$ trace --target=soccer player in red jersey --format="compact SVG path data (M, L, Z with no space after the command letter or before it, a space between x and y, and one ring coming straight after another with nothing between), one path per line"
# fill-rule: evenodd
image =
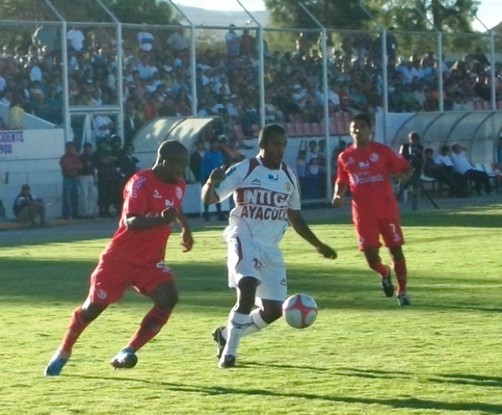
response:
M129 286L133 286L138 292L150 298L154 304L127 345L110 361L114 368L130 368L135 366L137 362L136 352L156 335L167 322L178 298L175 274L164 262L167 241L172 231L171 224L176 220L181 227L183 252L190 251L193 245L192 234L182 210L182 200L186 189L185 174L188 163L188 151L182 144L170 139L159 146L156 162L152 168L139 171L129 180L124 189L124 205L118 228L100 257L99 263L91 275L88 297L82 305L74 310L69 326L60 345L45 370L45 376L58 376L70 357L74 345L85 328L103 312L109 305L118 301Z
M359 242L359 247L363 252L370 268L379 274L383 291L387 297L392 297L394 293L394 287L391 280L391 267L383 264L379 253L380 245L380 235L389 250L397 280L397 291L398 305L403 306L410 305L410 301L406 292L407 276L406 262L402 247L404 240L399 218L399 208L393 192L391 180L393 175L405 179L411 174L411 167L408 161L399 154L386 145L371 140L371 119L367 114L361 113L354 116L350 125L350 133L353 139L354 143L341 153L338 158L338 168L332 203L336 208L342 205L344 196L349 188L352 196L352 216Z

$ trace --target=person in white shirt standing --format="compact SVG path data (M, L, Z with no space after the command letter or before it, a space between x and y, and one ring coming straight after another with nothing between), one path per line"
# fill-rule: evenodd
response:
M241 337L259 331L281 317L282 313L282 304L287 295L287 285L285 264L279 244L288 226L288 221L297 233L314 247L325 258L334 259L337 255L333 249L319 240L306 223L300 211L301 207L297 179L290 167L282 162L287 143L286 133L282 127L276 124L269 124L262 129L259 136L259 153L256 157L245 160L227 169L219 168L213 170L202 189L202 200L208 204L217 203L232 195L235 205L229 215L229 224L223 233L228 247L227 259L229 286L237 290L237 302L229 314L227 326L215 328L213 338L217 344L217 354L220 368L227 368L235 366L237 350ZM261 307L253 309L255 302L259 303Z

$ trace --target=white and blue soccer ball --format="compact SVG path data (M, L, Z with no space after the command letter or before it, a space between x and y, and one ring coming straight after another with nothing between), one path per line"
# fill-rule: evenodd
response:
M310 296L304 293L298 293L288 297L284 302L282 306L282 313L285 320L292 328L302 329L311 326L316 320L318 312L318 308L314 299Z

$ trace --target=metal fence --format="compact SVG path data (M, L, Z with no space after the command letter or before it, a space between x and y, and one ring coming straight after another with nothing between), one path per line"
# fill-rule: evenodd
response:
M85 4L94 11L95 21L80 22L70 2L29 2L35 3L33 15L21 17L17 20L0 20L0 98L3 103L3 129L16 129L7 110L15 100L21 100L24 111L63 129L65 141L74 140L79 149L83 142L94 142L98 136L117 133L124 142L130 141L140 126L158 116L197 116L218 115L222 120L214 134L224 134L245 149L264 124L274 122L284 124L289 136L326 141L328 160L336 142L332 138L346 136L352 114L362 111L380 115L382 140L393 143L390 117L394 114L436 114L481 112L500 118L502 106L502 36L491 32L481 33L401 32L385 29L358 31L323 27L312 17L318 28L282 28L261 26L251 14L249 20L221 25L199 24L185 15L179 25L128 24L120 21L98 0ZM500 133L500 121L484 125L482 139L495 139ZM329 192L329 182L325 190L319 195L324 198Z

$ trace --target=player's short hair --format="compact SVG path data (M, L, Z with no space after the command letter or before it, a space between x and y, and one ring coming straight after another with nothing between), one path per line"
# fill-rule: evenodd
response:
M372 125L372 120L369 114L365 113L359 113L355 115L354 115L352 119L352 122L359 121L366 123L370 128Z
M261 148L262 148L273 138L277 136L286 136L286 132L283 127L277 124L267 124L260 132L258 140L259 146Z
M176 140L167 140L161 143L158 149L157 159L160 161L165 160L174 160L180 157L185 157L188 155L188 151L183 144Z

